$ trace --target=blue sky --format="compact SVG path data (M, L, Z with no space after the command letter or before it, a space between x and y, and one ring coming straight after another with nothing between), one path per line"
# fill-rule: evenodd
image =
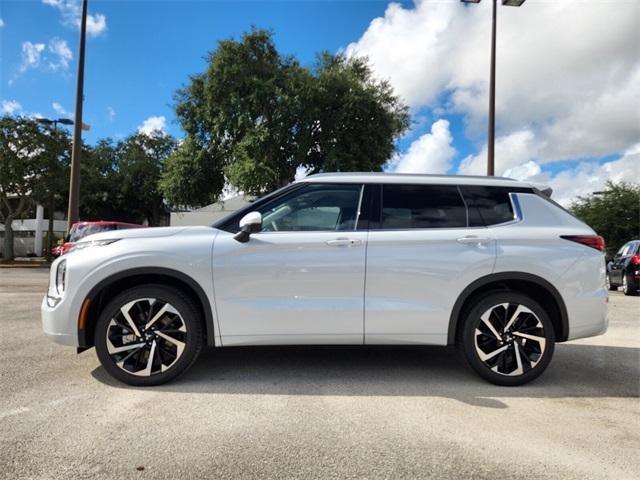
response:
M90 142L101 137L114 137L131 133L149 116L166 116L169 133L181 135L179 127L173 122L172 97L176 89L186 82L189 74L200 72L205 68L204 55L215 47L218 40L240 35L254 26L273 29L279 51L295 55L304 64L312 64L318 51L327 50L334 52L358 38L366 29L371 19L384 13L386 2L305 2L119 1L89 1L89 13L102 13L106 17L107 29L101 35L88 39L85 81L85 123L91 124L92 130L84 136ZM0 31L2 44L2 99L11 99L20 103L25 112L37 112L50 117L57 115L51 106L55 101L68 111L73 113L78 34L76 29L66 26L58 9L35 0L31 1L3 1L0 13L5 25ZM21 63L21 46L24 41L47 43L52 37L66 40L73 53L73 59L68 70L53 71L45 67L31 68L15 78Z
M179 137L183 134L173 118L173 93L193 74L204 70L206 53L215 48L218 40L239 36L253 26L272 29L280 52L295 55L303 64L312 65L317 52L325 50L369 57L377 77L387 79L411 108L414 128L398 142L399 152L387 168L406 172L483 174L486 160L487 91L490 2L466 6L457 0L375 1L88 1L91 31L87 44L84 121L92 126L83 138L90 143L105 136L117 139L136 131L142 124L160 125L158 117L164 117L166 131ZM522 8L500 7L498 35L498 84L496 153L497 173L525 180L551 183L562 202L603 187L605 180L640 178L640 118L637 107L640 100L640 46L636 40L640 25L640 4L634 0L619 0L614 9L602 2L528 0ZM73 117L77 52L79 0L3 0L0 4L0 97L2 113Z

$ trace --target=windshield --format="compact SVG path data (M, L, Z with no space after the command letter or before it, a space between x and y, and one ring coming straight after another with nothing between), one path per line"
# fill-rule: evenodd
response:
M116 225L110 224L105 225L89 224L79 225L73 226L70 232L68 242L77 242L83 238L90 235L98 233L107 231L116 230Z

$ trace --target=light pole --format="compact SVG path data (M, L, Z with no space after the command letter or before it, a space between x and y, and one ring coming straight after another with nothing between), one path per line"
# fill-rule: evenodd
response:
M48 220L47 249L47 259L50 260L53 235L53 225L54 219L53 219L55 204L55 194L52 186L49 186L49 190L48 207L47 205L49 219ZM51 119L45 118L35 118L36 122L48 126L54 125L53 126L54 135L56 135L58 124L68 125L72 125L74 124L73 120L66 118ZM57 160L58 151L56 148L53 153L55 155L54 162ZM35 252L39 255L40 255L40 252ZM53 141L57 141L56 137Z
M85 51L86 31L87 5L87 0L83 0L80 29L80 41L79 48L75 114L75 124L72 148L71 170L70 179L68 211L66 233L69 233L73 224L78 221L79 215L80 166L82 147L82 128L83 96Z
M496 38L497 16L497 0L492 0L493 6L492 17L491 51L490 74L489 109L488 142L487 175L494 176L495 172L495 159L494 155L495 143L495 86L496 64ZM526 1L524 0L502 0L502 5L519 7ZM481 0L460 0L464 3L480 3Z

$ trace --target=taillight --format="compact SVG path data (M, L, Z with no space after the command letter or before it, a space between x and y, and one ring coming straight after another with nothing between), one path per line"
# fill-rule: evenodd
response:
M630 262L635 265L640 265L640 255L635 255L631 257Z
M598 235L562 235L561 238L579 243L590 247L600 251L605 251L605 242L603 237Z

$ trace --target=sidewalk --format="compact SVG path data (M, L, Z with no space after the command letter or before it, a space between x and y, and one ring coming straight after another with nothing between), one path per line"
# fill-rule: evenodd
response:
M15 259L10 261L6 261L0 260L0 268L49 268L50 264L44 257L16 257Z

